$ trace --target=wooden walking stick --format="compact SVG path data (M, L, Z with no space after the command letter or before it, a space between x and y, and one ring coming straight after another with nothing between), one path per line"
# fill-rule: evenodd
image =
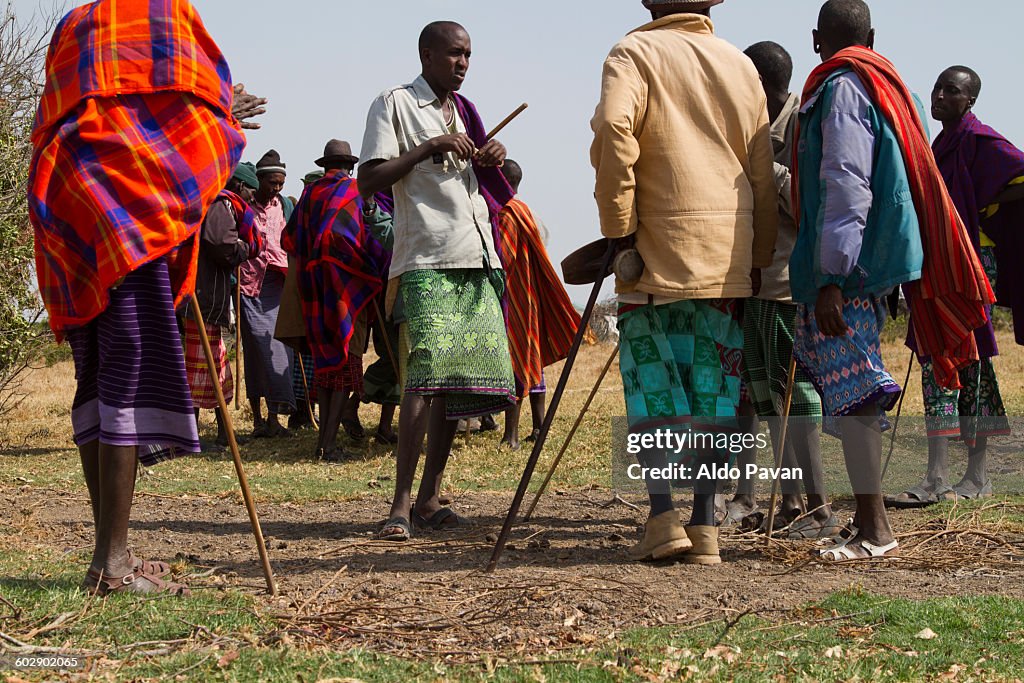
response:
M214 357L197 298L193 292L191 296L191 304L205 354L209 371L212 378L216 397L223 416L225 430L227 434L236 472L251 525L257 544L258 551L269 594L275 597L278 593L277 588L256 509L244 470L230 412L228 411Z
M236 268L235 276L236 278L236 295L235 302L236 324L236 345L235 349L236 353L235 366L235 392L234 401L236 410L240 410L241 406L241 326L241 287L240 266Z
M571 348L564 365L548 411L543 422L540 434L535 442L517 490L492 555L486 569L488 573L493 572L502 554L526 493L558 408L595 307L604 281L609 271L615 251L615 241L605 239L602 243L604 251L600 272L596 274L593 288Z
M530 106L526 103L523 103L511 114L503 120L487 135L486 140L489 141L493 138L510 123Z
M319 425L313 410L308 382L307 380L301 351L296 351L295 355L298 360L300 371L305 392L305 402L308 414L314 427L319 431Z
M785 392L784 409L781 426L781 430L778 447L775 454L775 461L776 475L773 480L770 502L767 520L766 537L766 544L770 544L775 518L776 505L778 500L780 485L780 475L786 443L789 420L794 390L797 367L796 358L792 356L790 362L787 383Z
M907 374L898 403L897 411L893 426L889 451L881 475L881 480L884 481L892 457L894 452L895 442L903 404L906 393L906 388L909 383L914 363L915 353L911 351Z
M539 502L559 465L561 460L572 442L576 433L598 392L604 379L618 355L621 346L617 343L613 351L596 382L590 394L565 440L558 454L552 463L542 484L523 518L523 522L529 522Z

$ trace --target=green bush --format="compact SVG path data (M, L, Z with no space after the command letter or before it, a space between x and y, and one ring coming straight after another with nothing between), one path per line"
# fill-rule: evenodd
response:
M15 16L12 5L6 4L0 12L0 148L0 423L19 401L21 380L27 367L40 358L41 350L53 340L39 323L44 314L35 283L32 231L28 218L26 195L26 180L31 155L30 134L39 95L43 61L55 17L34 15L26 22Z

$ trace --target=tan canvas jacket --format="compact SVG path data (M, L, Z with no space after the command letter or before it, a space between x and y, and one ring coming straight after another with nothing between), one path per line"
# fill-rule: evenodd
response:
M766 97L753 64L739 50L714 36L711 20L698 14L682 14L662 18L635 30L612 49L604 65L601 100L591 124L595 134L591 154L597 177L596 196L604 236L615 238L636 234L637 247L646 262L645 274L635 287L618 286L619 293L640 292L681 299L748 297L751 293L750 269L770 266L776 240L778 200Z

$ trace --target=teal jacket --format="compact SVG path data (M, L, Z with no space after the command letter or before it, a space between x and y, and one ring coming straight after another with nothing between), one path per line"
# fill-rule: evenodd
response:
M830 284L839 285L847 298L885 293L900 284L921 278L924 256L917 214L914 205L906 167L898 140L892 127L873 103L868 106L863 119L852 124L871 128L873 139L869 190L856 195L858 178L851 179L853 202L840 197L840 213L847 210L851 215L830 218L826 225L827 184L822 172L824 149L823 124L832 114L837 78L849 70L839 70L829 78L801 110L798 147L800 215L799 232L790 263L790 277L794 301L813 305L821 288ZM830 204L835 215L837 202L834 196Z

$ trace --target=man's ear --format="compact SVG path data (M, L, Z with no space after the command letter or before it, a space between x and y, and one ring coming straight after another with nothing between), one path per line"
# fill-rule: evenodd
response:
M821 46L819 38L817 29L812 29L813 50L815 54L820 54L821 50Z
M875 37L875 29L871 28L869 32L867 39L866 47L872 50L874 49Z

